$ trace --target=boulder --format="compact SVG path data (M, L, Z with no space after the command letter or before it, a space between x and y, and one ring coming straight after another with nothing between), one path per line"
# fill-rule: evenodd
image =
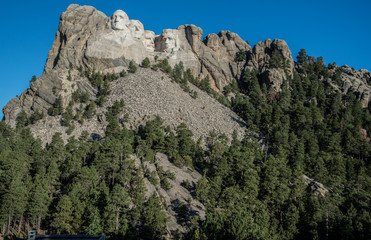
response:
M309 187L315 196L321 197L325 197L325 195L330 191L326 188L325 188L323 184L312 179L305 175L303 175L304 180L305 184Z
M281 91L281 87L283 83L287 78L286 79L286 74L283 69L279 68L271 68L273 69L268 69L264 71L261 75L261 81L266 84L267 87L268 85L269 95L271 96L275 96L276 94L277 93Z

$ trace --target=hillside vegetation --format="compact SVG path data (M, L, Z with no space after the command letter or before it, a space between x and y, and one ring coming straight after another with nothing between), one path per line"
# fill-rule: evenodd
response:
M57 102L49 114L61 120L66 130L84 119L97 118L96 106L106 106L107 111L102 113L107 122L102 138L90 139L92 133L84 131L79 138L71 136L65 145L60 133L53 134L52 141L44 147L39 139L35 139L26 125L33 126L28 114L19 117L16 129L9 128L4 121L0 123L0 225L4 237L23 237L26 230L33 228L50 233L91 234L106 234L109 239L161 239L166 236L176 239L371 239L370 196L370 164L371 146L368 134L371 130L371 115L352 91L344 95L333 86L341 84L341 69L330 65L326 67L321 60L310 57L302 49L297 58L297 64L293 75L288 75L279 92L273 95L256 71L246 69L239 80L232 83L224 89L224 95L216 94L207 84L186 74L184 69L162 69L189 94L194 94L195 85L202 89L238 114L249 125L249 130L242 139L237 137L237 131L229 137L214 131L196 138L184 122L172 128L162 122L160 115L136 128L129 128L125 117L121 114L125 109L125 101L101 102L99 96L109 96L110 92L103 93L105 81L97 85L97 98L86 102L86 106L77 118L70 117L80 111L65 109ZM187 181L177 183L175 174L159 167L159 152L167 155L169 162L183 173L199 172L202 177L191 182ZM162 196L170 195L174 188L187 191L191 198L167 204ZM271 59L271 67L285 70L285 62L279 57ZM326 190L321 192L305 180L304 175L322 184ZM74 110L85 99L79 98L78 102L71 103ZM155 166L152 172L147 169L149 163Z

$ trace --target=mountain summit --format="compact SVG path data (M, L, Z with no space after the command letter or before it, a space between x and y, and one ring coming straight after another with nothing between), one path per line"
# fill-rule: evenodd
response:
M287 80L287 76L293 76L295 65L291 52L285 41L277 39L273 41L269 39L258 43L253 48L236 34L228 31L222 31L217 34L209 34L202 39L203 32L201 28L191 25L183 25L175 29L165 29L159 36L148 30L144 30L143 24L137 20L131 20L124 11L118 10L110 17L90 6L80 6L72 3L61 16L58 30L52 47L49 52L43 75L36 80L30 83L30 89L26 90L19 98L11 100L3 109L5 121L14 127L17 115L23 110L29 114L36 110L47 110L55 101L59 94L62 98L63 106L67 106L73 92L77 89L93 95L93 90L86 81L74 79L68 80L74 73L71 68L83 68L105 73L119 73L128 68L130 61L140 64L147 57L151 62L166 59L171 67L182 62L185 69L190 69L193 75L201 79L207 77L211 88L217 92L222 92L225 87L241 77L246 70L256 70L260 76L260 81L265 83L271 95L280 91L283 81ZM344 84L339 90L343 92L356 91L364 107L368 107L371 97L370 88L367 84L371 76L367 70L355 71L346 68L342 76ZM276 59L284 64L284 68L274 66Z
M203 30L193 25L183 25L175 29L165 29L159 36L148 30L137 20L131 20L123 10L116 10L110 18L92 7L72 4L61 16L58 30L42 75L30 81L30 88L4 106L4 121L0 121L0 237L20 236L31 228L49 233L88 234L105 234L110 239L361 239L370 239L370 219L371 103L371 72L333 64L326 66L322 57L311 57L301 48L295 62L285 41L267 39L252 47L235 33L224 31L203 37Z

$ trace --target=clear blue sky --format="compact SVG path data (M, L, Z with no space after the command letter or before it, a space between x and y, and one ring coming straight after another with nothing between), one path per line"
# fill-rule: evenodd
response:
M158 35L164 28L174 28L184 24L194 24L202 28L204 32L204 36L210 33L217 33L222 30L229 30L239 34L242 39L249 41L251 46L267 38L276 39L284 39L288 44L295 58L301 48L305 48L310 56L323 56L326 63L335 62L339 65L346 64L357 69L365 68L371 71L371 0L305 0L279 1L275 0L255 1L240 0L230 1L209 1L205 0L191 1L145 0L137 1L111 0L93 1L47 0L34 1L24 0L2 1L1 5L0 24L1 33L0 40L0 67L1 71L0 80L0 110L12 98L22 93L29 85L32 75L41 76L48 52L52 45L58 26L60 14L72 3L83 5L91 5L109 16L117 9L122 9L128 14L130 19L139 19L143 24L145 29L152 30Z

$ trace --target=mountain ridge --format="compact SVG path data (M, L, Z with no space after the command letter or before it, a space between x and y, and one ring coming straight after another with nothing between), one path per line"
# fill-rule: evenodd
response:
M63 106L66 107L72 94L71 85L68 80L70 66L89 68L98 71L118 73L127 68L131 59L138 64L147 56L153 63L155 57L159 59L166 59L172 67L182 61L186 69L190 68L195 76L201 78L209 76L211 88L218 92L222 92L225 87L236 79L240 83L242 74L247 70L257 70L260 76L260 81L266 84L269 91L272 96L281 91L281 86L288 76L293 76L295 65L291 52L284 40L266 40L258 43L252 48L236 34L228 31L222 31L218 34L209 34L202 39L202 29L192 25L183 25L175 29L167 29L157 36L152 32L144 29L142 24L137 20L130 20L123 11L118 11L118 15L124 16L123 29L114 29L113 14L109 19L101 12L90 6L80 6L72 3L61 16L58 30L52 47L49 52L43 75L30 83L30 89L24 91L19 98L13 99L3 108L4 120L14 127L17 116L23 109L29 115L36 110L45 112L54 102L59 93L63 98ZM341 76L343 84L335 88L343 93L354 91L362 102L363 107L368 107L371 99L371 89L369 85L371 74L366 70L356 71L343 66ZM284 70L276 66L272 66L272 55L286 65ZM89 92L93 96L92 88L87 84L80 84L80 90ZM115 55L108 57L102 53L108 52ZM53 89L57 89L57 94L51 94ZM114 43L113 46L107 43ZM335 67L334 71L339 68Z
M42 76L31 79L30 86L19 98L12 99L4 109L4 121L0 122L0 185L0 220L1 234L15 236L28 231L30 227L51 232L75 234L80 233L106 233L110 239L235 239L368 239L370 220L370 178L369 174L371 118L370 89L371 73L365 69L357 71L347 66L325 65L322 58L310 57L303 48L294 61L285 40L264 40L252 47L236 34L226 31L202 37L202 29L192 25L183 25L175 29L165 29L159 36L145 29L138 20L132 20L120 9L109 18L93 7L72 5L61 15L59 28Z

